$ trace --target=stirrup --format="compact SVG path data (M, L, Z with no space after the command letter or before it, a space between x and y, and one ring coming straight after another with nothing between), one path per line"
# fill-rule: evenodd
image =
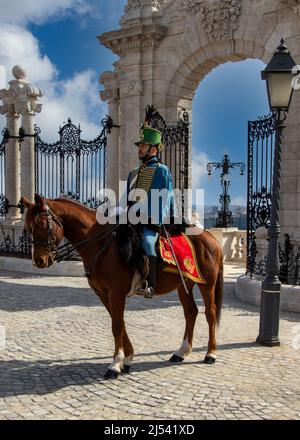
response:
M155 294L155 290L151 285L150 287L146 287L148 288L144 290L143 294L144 298L147 298L151 299Z
M144 298L152 298L155 293L155 289L153 287L149 286L148 287L148 282L147 280L143 280L143 283L141 287L136 290L138 291L134 292L138 295L144 296Z

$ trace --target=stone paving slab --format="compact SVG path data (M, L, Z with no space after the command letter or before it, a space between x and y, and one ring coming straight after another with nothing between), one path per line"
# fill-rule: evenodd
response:
M203 364L208 334L203 305L199 293L195 289L195 298L200 312L196 324L193 353L184 363L175 365L168 362L169 357L180 347L184 328L184 318L176 293L149 300L138 297L128 299L126 315L127 328L136 352L132 373L113 381L103 381L103 375L111 361L114 347L109 316L87 284L85 278L31 276L0 271L0 325L5 326L7 339L5 348L0 349L0 419L207 419L300 419L300 316L292 313L282 314L280 335L282 343L280 347L266 348L255 344L259 323L259 311L256 307L243 304L233 296L235 280L232 274L226 279L224 305L221 325L218 334L218 359L215 365Z

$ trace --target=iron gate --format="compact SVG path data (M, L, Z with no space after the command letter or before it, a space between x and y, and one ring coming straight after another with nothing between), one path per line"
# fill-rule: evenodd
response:
M180 118L176 124L168 125L166 123L160 114L156 110L148 124L162 132L162 142L165 146L164 150L160 153L159 159L168 166L171 172L173 180L173 187L181 191L183 198L184 190L189 189L189 181L190 177L189 172L189 113L183 110L182 118ZM182 207L184 216L184 201L183 199Z
M270 223L272 190L273 164L276 130L276 114L272 113L266 117L253 121L248 121L248 185L247 208L247 272L251 277L253 274L266 276L266 264L267 256L260 258L258 254L256 240L256 232L259 227L264 227L268 229ZM290 238L288 234L284 234L279 245L279 271L278 276L283 283L300 284L300 248L293 254L293 248L290 242Z
M60 196L64 196L72 198L91 207L96 208L104 201L98 192L105 188L105 182L107 134L110 130L112 122L110 118L107 117L101 121L102 129L100 134L96 139L89 141L81 139L81 128L75 126L70 119L59 131L59 141L50 144L42 140L40 136L40 129L36 126L35 131L35 182L36 186L35 191L47 198L55 198Z
M253 273L262 274L265 272L265 259L258 262L256 260L256 250L255 233L258 227L262 227L268 228L270 219L271 207L272 177L275 135L275 113L255 121L248 121L248 180L247 203L247 271L252 275Z

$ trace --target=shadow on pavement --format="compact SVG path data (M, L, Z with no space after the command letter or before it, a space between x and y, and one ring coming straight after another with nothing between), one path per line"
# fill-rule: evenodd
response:
M32 394L43 395L53 393L63 388L76 385L81 386L96 383L108 383L102 378L111 360L109 357L93 357L95 358L83 359L49 360L41 360L32 362L19 360L0 361L0 397L16 396L28 394ZM188 360L179 364L170 363L168 360L175 351L162 351L136 354L135 359L144 356L164 356L167 358L154 361L145 361L133 363L132 371L133 373L157 370L168 368L175 368L180 365L189 368L189 365L198 365L203 364L203 368L212 368L214 367L202 363L206 350L206 346L195 348L193 352L202 352L201 358L199 355L199 360ZM219 345L219 351L225 350L257 347L257 344L253 342L247 343L237 343L223 344ZM124 374L119 377L126 377Z

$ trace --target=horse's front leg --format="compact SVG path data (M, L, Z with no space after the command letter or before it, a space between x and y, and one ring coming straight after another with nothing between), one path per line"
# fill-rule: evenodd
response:
M121 292L118 289L110 291L109 296L109 308L112 321L112 330L115 342L115 349L113 361L109 366L104 376L105 379L112 379L117 378L119 374L123 371L125 361L129 361L125 359L124 344L124 336L126 333L125 329L124 316L125 305L126 297L126 293Z
M129 373L131 368L131 364L133 359L134 353L133 347L126 331L126 328L124 327L123 343L124 351L125 358L124 359L122 373ZM111 314L109 302L109 297L105 293L98 291L96 291L97 296L98 296L110 315L111 317Z

